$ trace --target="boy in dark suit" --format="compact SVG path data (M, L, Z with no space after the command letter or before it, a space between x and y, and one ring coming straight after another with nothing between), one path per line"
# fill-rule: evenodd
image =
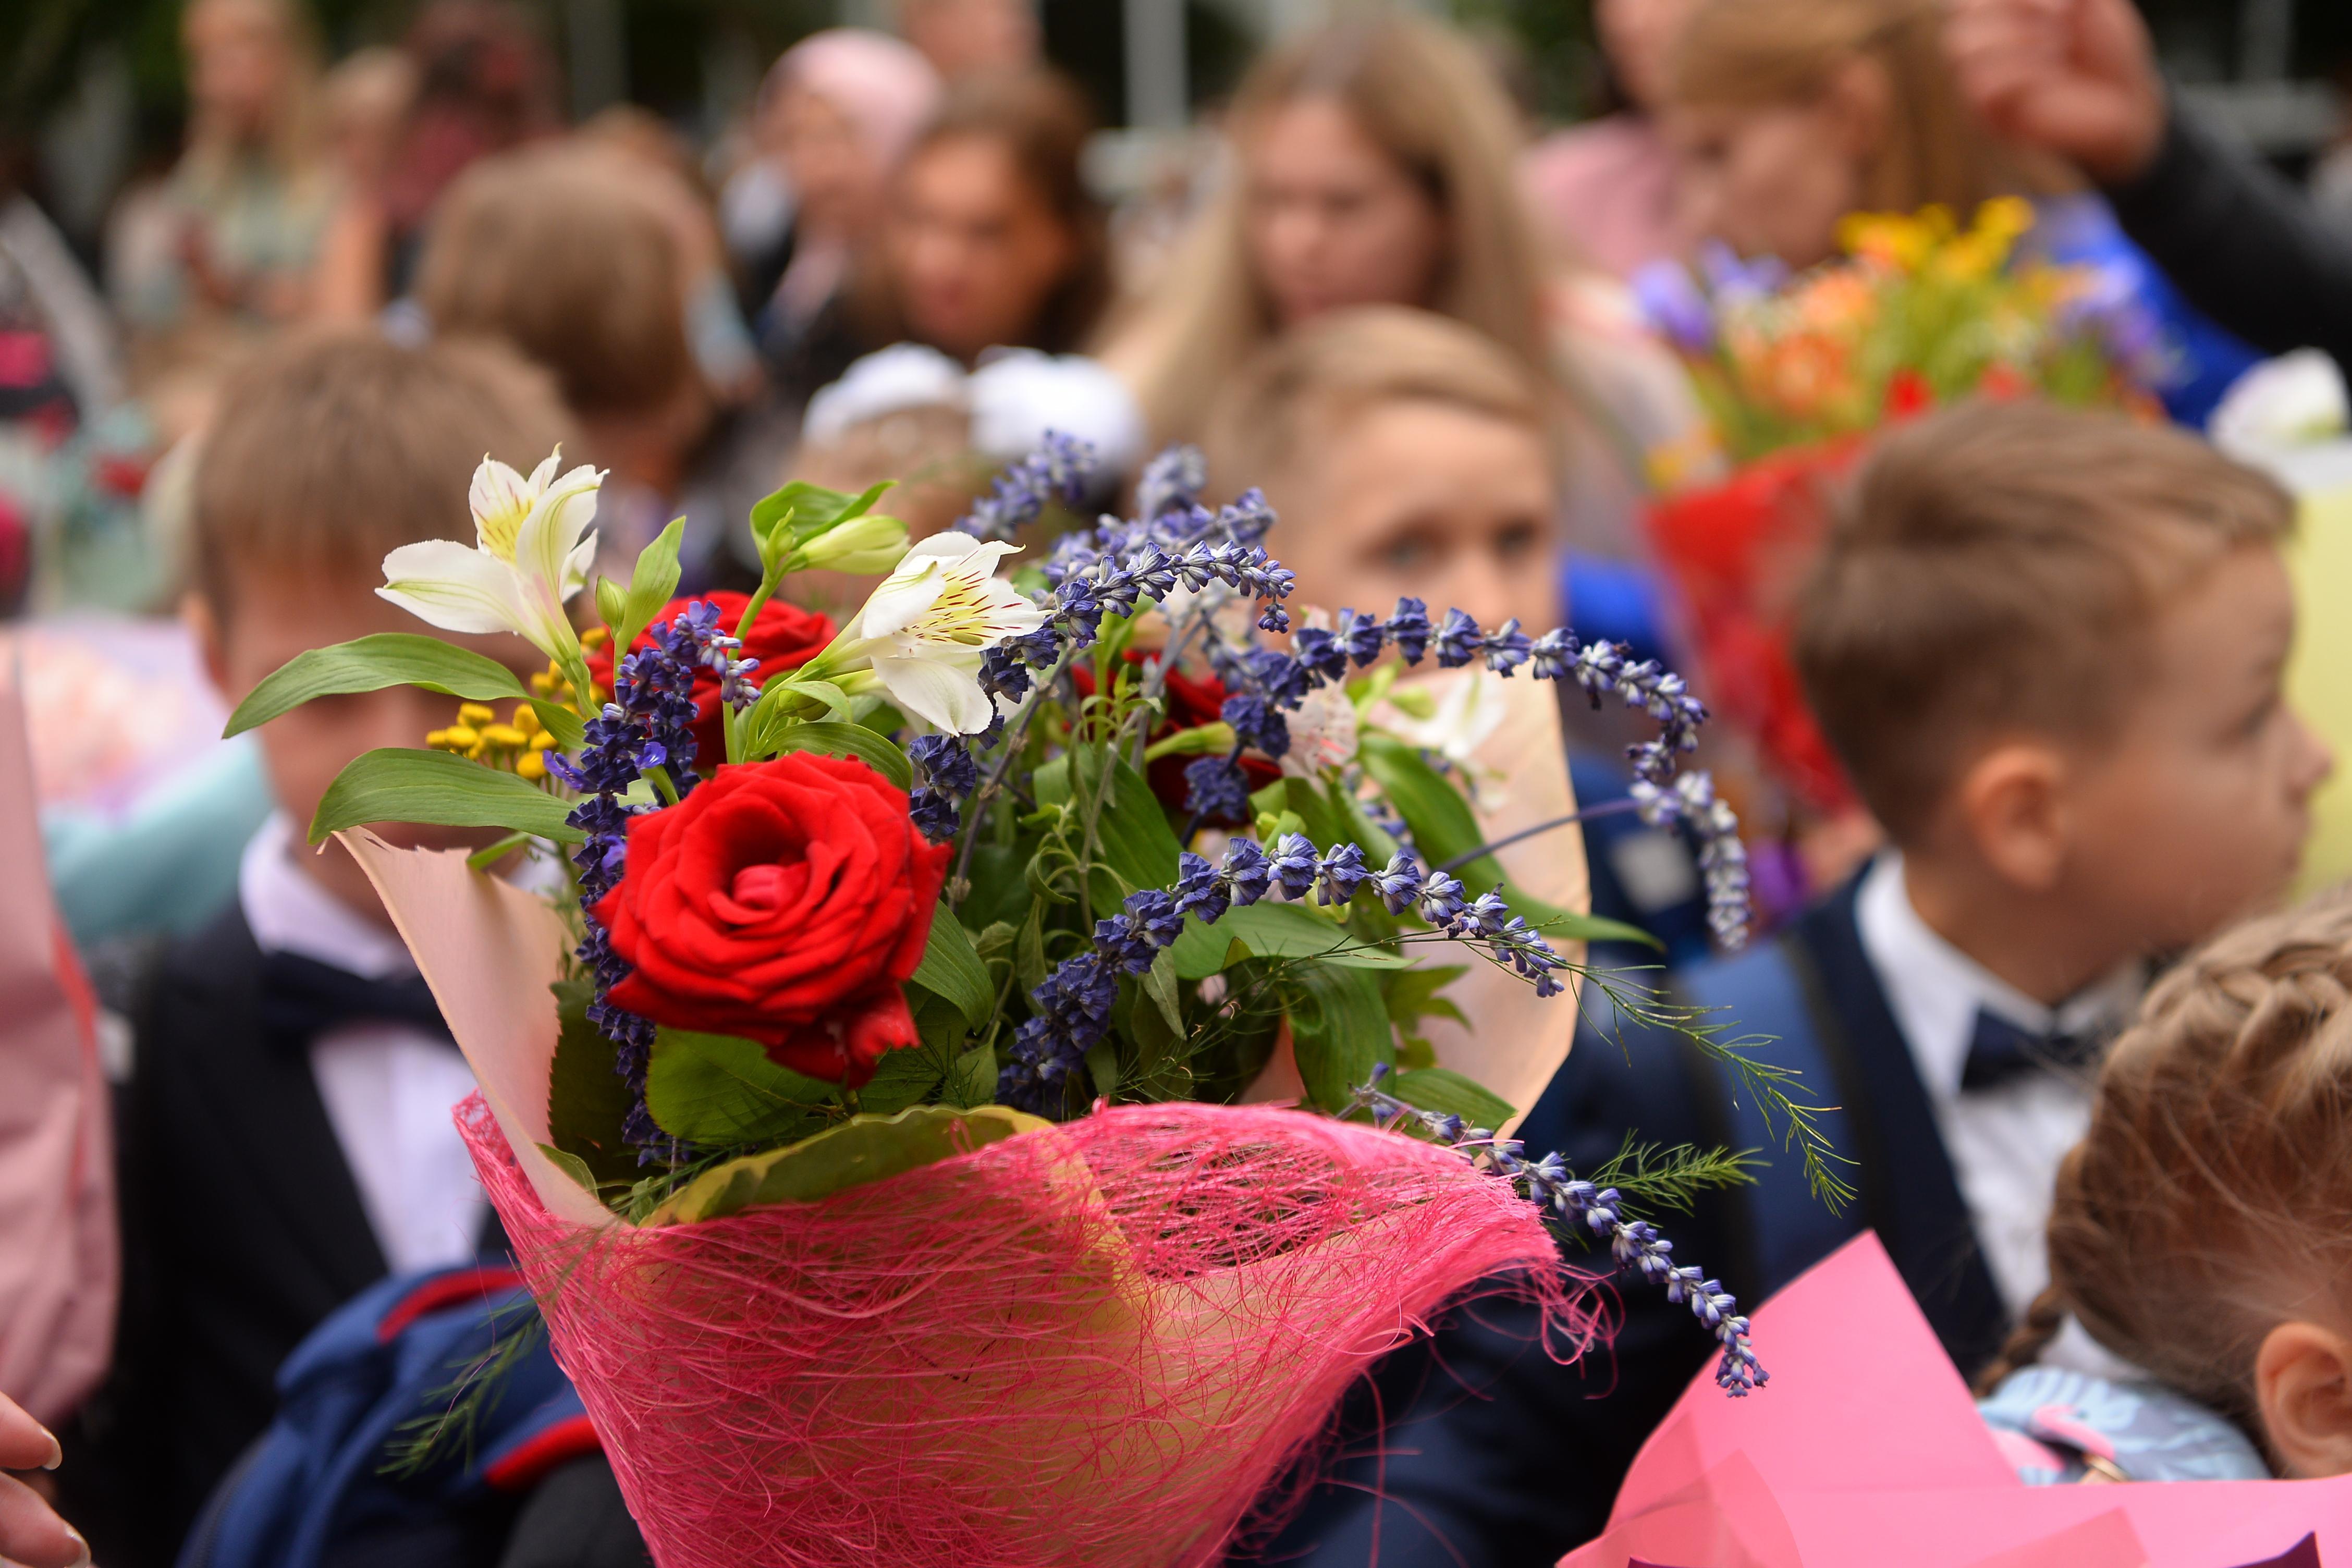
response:
M1983 1364L2045 1280L2042 1237L2057 1163L2084 1130L2095 1053L2134 1006L2147 967L2284 889L2307 831L2307 800L2333 761L2282 700L2295 608L2279 547L2292 525L2292 502L2275 485L2180 432L2031 404L1959 407L1886 437L1843 505L1795 616L1795 653L1814 711L1890 840L1879 858L1770 943L1677 973L1674 988L1738 1036L1774 1037L1752 1054L1800 1070L1860 1194L1839 1214L1812 1200L1799 1165L1717 1064L1668 1033L1590 1028L1519 1136L1590 1170L1624 1140L1765 1149L1759 1181L1663 1220L1681 1261L1699 1263L1751 1306L1864 1226L1876 1229L1961 1371ZM1630 1279L1612 1350L1563 1368L1530 1347L1531 1322L1490 1306L1380 1375L1391 1421L1377 1453L1357 1453L1287 1536L1317 1565L1364 1563L1376 1538L1381 1564L1546 1565L1600 1530L1631 1456L1716 1348L1685 1311Z
M302 847L317 803L341 767L370 748L412 746L451 721L455 700L404 687L310 701L258 731L277 812L244 851L237 901L210 928L165 950L147 975L136 1011L135 1061L121 1122L126 1290L115 1377L87 1422L100 1450L88 1469L114 1493L80 1510L109 1562L168 1563L208 1492L273 1416L278 1364L326 1315L381 1277L467 1260L493 1227L450 1110L473 1079L358 864L332 842L318 854ZM316 338L275 351L230 384L206 437L194 496L194 621L212 677L232 704L297 653L371 633L431 630L375 595L384 555L398 545L467 530L468 478L485 452L527 470L569 434L561 406L536 374L499 353L448 347L412 351L369 335ZM513 664L527 647L505 637L452 639ZM420 844L431 831L387 826Z

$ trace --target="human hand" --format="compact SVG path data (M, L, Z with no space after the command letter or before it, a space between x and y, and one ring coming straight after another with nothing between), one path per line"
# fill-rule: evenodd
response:
M78 1568L90 1560L88 1545L31 1487L9 1475L0 1474L0 1558L30 1568ZM53 1469L62 1457L57 1439L5 1394L0 1394L0 1471Z
M1965 93L1990 127L2017 142L2065 157L2104 184L2125 183L2145 169L2161 144L2166 117L2165 93L2148 34L2131 0L1951 0L1945 30L1946 50Z

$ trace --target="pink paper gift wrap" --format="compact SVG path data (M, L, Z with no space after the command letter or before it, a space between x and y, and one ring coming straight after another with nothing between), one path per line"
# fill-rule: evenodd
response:
M1805 1274L1754 1313L1755 1339L1773 1378L1757 1397L1727 1402L1706 1376L1698 1377L1634 1462L1604 1535L1561 1560L1566 1568L2315 1568L2352 1562L2352 1477L2314 1481L2223 1481L2027 1487L2007 1465L1961 1381L1875 1237L1865 1233Z

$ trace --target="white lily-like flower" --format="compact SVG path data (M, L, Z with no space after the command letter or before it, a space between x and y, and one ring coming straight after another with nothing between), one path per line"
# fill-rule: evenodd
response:
M1505 803L1499 785L1504 774L1482 763L1477 754L1507 719L1509 704L1497 678L1475 668L1453 676L1439 695L1434 713L1428 720L1416 720L1397 711L1384 716L1383 726L1423 750L1440 755L1457 769L1481 807L1492 810Z
M386 582L376 593L437 627L463 633L514 632L561 664L578 660L581 646L562 605L585 584L597 539L590 525L604 473L584 465L558 476L560 447L528 477L486 456L473 476L468 500L478 537L474 546L440 539L404 545L390 552L383 563Z
M977 679L985 648L1005 638L1024 635L1045 624L1049 614L994 574L998 561L1019 547L947 531L914 543L819 661L825 674L868 669L896 705L943 730L968 734L986 730L996 710Z

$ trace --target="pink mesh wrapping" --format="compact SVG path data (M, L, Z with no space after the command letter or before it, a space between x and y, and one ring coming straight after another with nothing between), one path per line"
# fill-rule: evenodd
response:
M769 1206L693 1226L582 1233L546 1214L478 1096L459 1108L460 1128L660 1568L882 1563L953 1568L1170 1568L1212 1562L1287 1463L1321 1432L1347 1383L1473 1286L1525 1291L1574 1346L1591 1342L1595 1320L1585 1280L1565 1273L1534 1208L1455 1155L1402 1137L1291 1110L1185 1104L1112 1109L1054 1130L1027 1133L814 1204Z

